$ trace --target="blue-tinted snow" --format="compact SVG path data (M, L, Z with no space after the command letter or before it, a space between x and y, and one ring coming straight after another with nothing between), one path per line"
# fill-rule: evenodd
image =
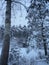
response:
M44 26L49 26L49 16L46 16L44 22Z
M20 53L21 56L23 57L23 56L30 60L31 58L36 59L38 56L38 51L36 49L32 49L29 53L27 53L27 49L25 48L21 48Z
M46 6L46 10L47 8L49 11L49 2L47 2Z

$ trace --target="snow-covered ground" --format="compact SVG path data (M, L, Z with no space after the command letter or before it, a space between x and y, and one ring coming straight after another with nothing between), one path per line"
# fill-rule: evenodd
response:
M29 65L30 65L30 60L34 61L32 62L36 64L33 65L49 65L45 60L46 59L38 59L39 57L39 52L43 54L41 55L44 55L44 50L34 49L33 49L28 53L27 54L27 49L25 48L21 48L20 53L22 57L24 56L27 60L28 58Z
M34 48L34 49L29 47L28 48L23 48L23 47L22 48L21 47L18 48L20 52L20 55L23 59L25 58L25 60L27 60L27 65L30 65L31 62L32 62L32 65L33 65L33 62L35 63L34 65L49 65L46 63L46 61L42 61L42 59L41 60L39 59L40 55L42 55L42 58L44 56L44 49L37 49L37 48ZM1 50L2 50L2 47L0 46L0 55L1 55ZM15 46L15 45L12 45L11 47L14 47L15 48L17 45ZM14 42L14 41L11 41ZM23 60L22 63L23 63ZM15 46L15 47L14 47ZM40 61L39 61L40 60ZM33 62L32 61L33 61Z
M27 50L27 48L22 48L21 47L20 52L21 57L24 57L28 60L29 64L30 65L30 60L33 59L37 62L36 63L38 64L35 65L45 65L49 65L49 64L48 64L44 61L41 60L41 61L36 61L37 60L37 59L39 56L39 51L44 53L45 52L37 49L33 49L27 53L28 48ZM0 48L0 55L1 53L1 49L3 48Z
M32 49L28 54L27 52L27 48L21 48L20 53L22 57L24 56L28 59L34 58L34 60L37 56L38 58L38 51L37 51L34 49Z

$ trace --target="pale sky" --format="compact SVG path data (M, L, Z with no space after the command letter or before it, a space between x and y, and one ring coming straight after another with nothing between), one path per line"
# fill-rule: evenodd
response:
M14 12L15 16L13 14L12 16L11 23L12 21L11 25L20 25L21 23L22 27L24 25L28 26L27 25L28 20L24 18L28 15L27 14L26 10L21 4L21 11L19 10L15 10L18 8L13 9L16 11ZM0 25L3 25L5 20L4 21L4 16L3 15L5 15L5 9L6 5L4 3L3 7L0 0L0 9L2 8L2 10L0 10L0 20ZM23 0L22 0L22 4L23 3L28 7L30 3L30 0L25 0L27 2L23 2L25 1ZM16 7L16 6L15 5L15 7ZM19 7L19 6L18 5L18 7ZM22 14L22 15L21 16L21 14ZM2 15L2 18L1 16ZM15 17L15 18L14 19L14 17Z

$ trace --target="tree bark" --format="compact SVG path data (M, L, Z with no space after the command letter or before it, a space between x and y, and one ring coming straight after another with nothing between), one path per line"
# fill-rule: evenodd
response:
M46 29L43 27L43 21L42 23L42 36L44 48L45 56L47 55L47 50L46 39L44 31L45 32L44 30Z
M6 9L6 13L5 26L5 30L4 39L2 51L1 56L1 61L0 65L8 65L8 60L9 52L10 40L10 32L11 20L11 0L4 0L7 1Z

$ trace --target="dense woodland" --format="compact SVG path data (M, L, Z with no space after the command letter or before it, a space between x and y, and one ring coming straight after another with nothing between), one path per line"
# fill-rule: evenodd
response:
M5 15L6 13L5 18L5 27L4 25L0 26L0 47L3 47L1 48L0 59L0 65L40 65L38 64L43 65L49 65L49 0L28 0L30 1L30 5L28 7L20 0L5 0L4 2L6 1L7 2L6 5L6 10ZM12 13L11 9L12 11L12 5L11 5L12 3L16 4L14 3L20 3L19 7L20 5L24 6L24 9L25 7L27 13L26 18L27 19L28 19L27 27L26 25L22 26L21 25L17 26L13 25L15 26L11 26L11 16L12 18L11 11ZM27 0L24 0L24 2L26 1L27 3ZM20 10L21 12L21 9Z

